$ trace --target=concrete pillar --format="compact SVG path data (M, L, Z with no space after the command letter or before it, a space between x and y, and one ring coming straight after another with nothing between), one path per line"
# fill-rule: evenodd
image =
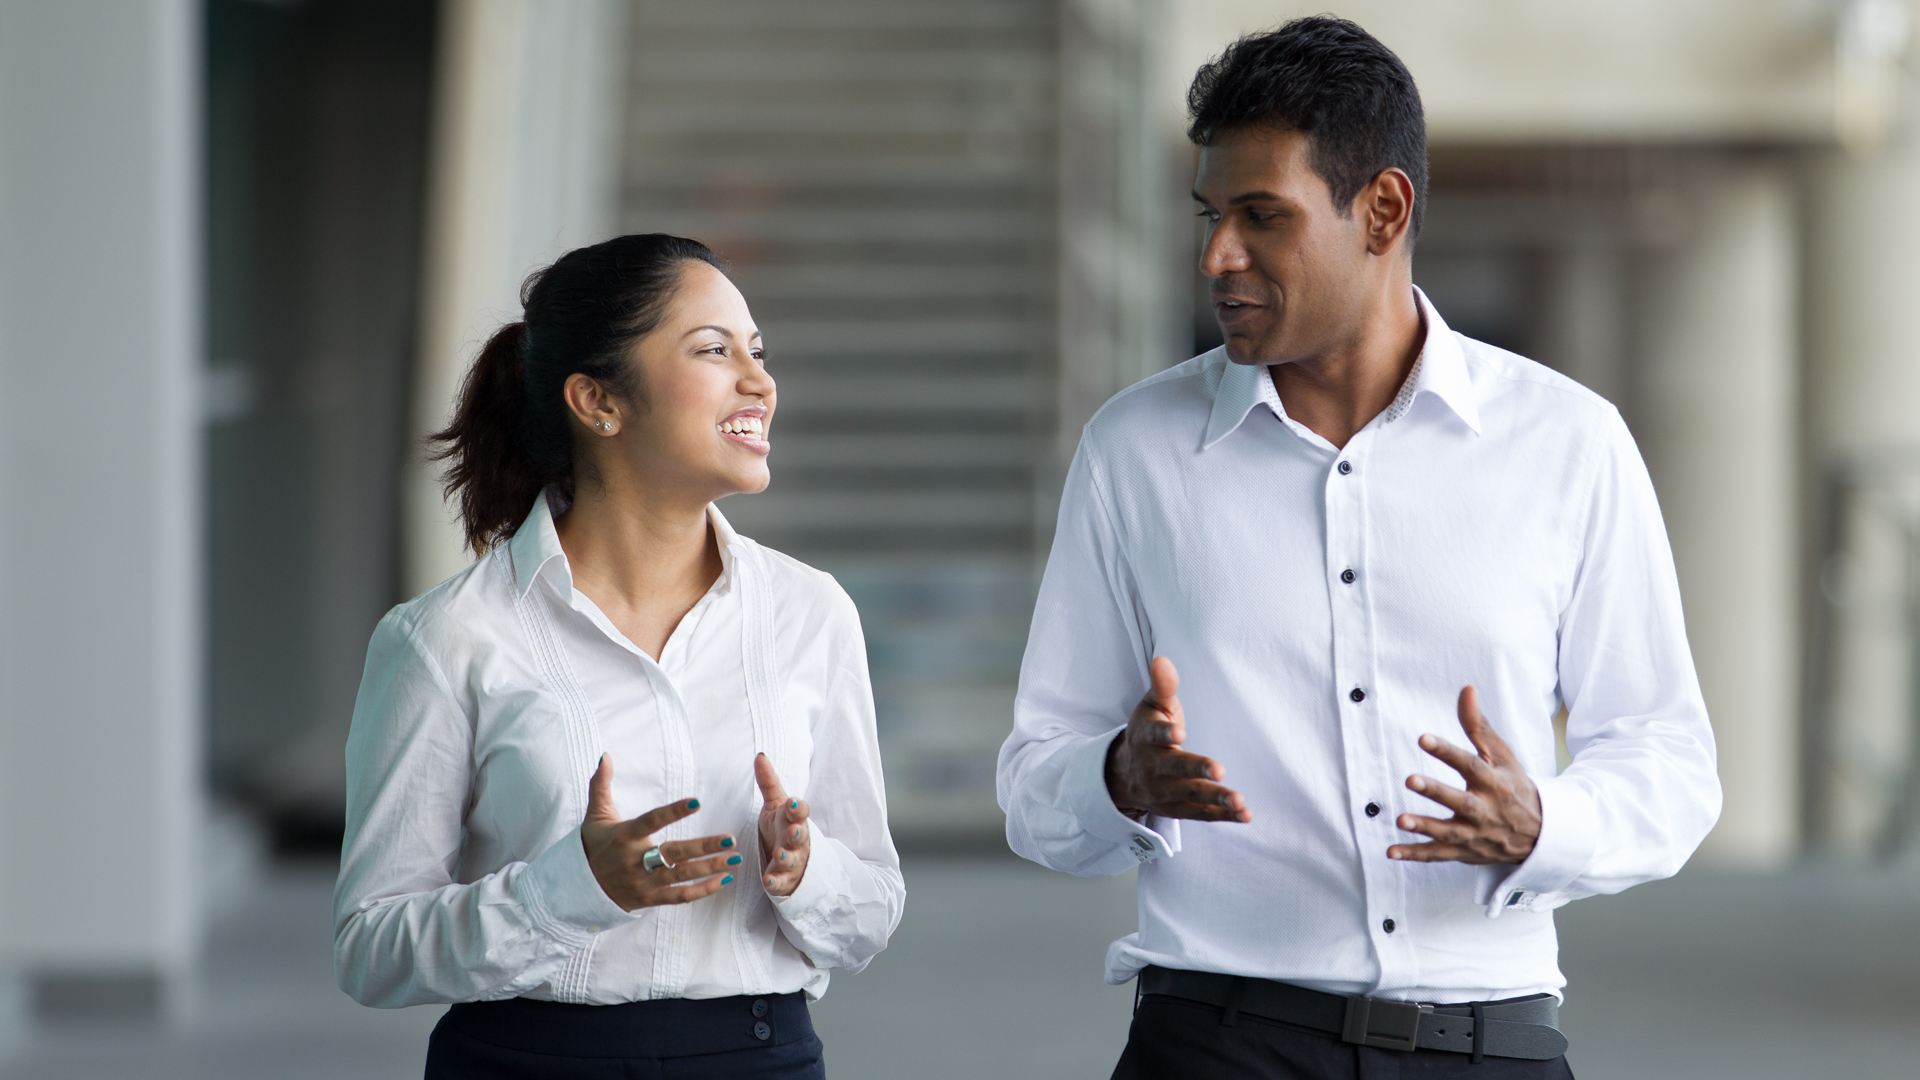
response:
M1036 484L1036 549L1043 557L1050 544L1061 483L1085 422L1118 390L1188 358L1187 284L1195 273L1188 246L1185 187L1191 183L1191 157L1181 136L1180 96L1170 93L1162 43L1171 28L1167 0L1069 0L1062 4L1059 60L1058 307L1059 376L1056 404L1057 440Z
M199 932L200 713L199 282L199 6L186 0L0 4L0 564L0 817L0 971L29 980L45 1010L179 1012L189 980Z
M1844 547L1832 565L1815 568L1823 587L1815 602L1831 636L1816 645L1815 668L1827 676L1808 712L1814 725L1808 747L1809 841L1817 848L1862 852L1888 837L1902 771L1915 770L1912 725L1916 681L1909 627L1899 608L1914 571L1894 514L1873 508L1897 502L1890 490L1920 478L1920 340L1913 320L1915 290L1920 287L1920 220L1910 210L1920 193L1920 95L1910 90L1904 127L1884 152L1872 157L1825 154L1809 168L1807 301L1809 369L1805 383L1809 489L1827 506L1836 470L1848 466L1880 499L1854 501L1842 522ZM1826 522L1814 522L1814 536L1822 535ZM1838 609L1827 607L1829 595L1842 603Z
M1721 864L1775 865L1792 853L1796 838L1795 760L1798 705L1796 431L1798 329L1797 234L1792 186L1779 166L1763 160L1695 160L1679 177L1677 230L1642 275L1643 336L1632 416L1657 488L1675 554L1693 652L1718 743L1726 808L1701 857Z
M429 197L429 218L414 407L415 440L405 486L403 587L410 594L425 590L468 565L453 509L441 499L437 467L426 464L418 439L445 426L465 370L493 329L520 316L518 290L526 275L569 249L609 238L617 231L628 4L623 0L449 0L443 7Z

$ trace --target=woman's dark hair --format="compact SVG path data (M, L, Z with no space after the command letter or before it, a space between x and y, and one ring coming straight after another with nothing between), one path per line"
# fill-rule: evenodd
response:
M543 490L552 485L569 503L574 495L576 425L562 398L565 381L574 373L588 375L622 398L636 400L639 389L630 357L632 345L659 325L689 263L702 262L725 271L719 256L699 241L663 234L628 235L571 251L527 278L520 291L525 320L501 327L484 346L463 383L454 418L447 428L429 436L430 459L450 461L443 480L449 499L457 494L467 545L480 555L513 535Z
M1419 236L1427 199L1428 167L1423 107L1411 73L1393 52L1353 22L1325 15L1292 20L1276 29L1243 37L1199 70L1188 93L1189 140L1204 147L1225 131L1265 123L1311 136L1311 167L1328 185L1335 207L1345 216L1361 189L1388 167L1399 167L1411 179L1414 193L1410 236Z

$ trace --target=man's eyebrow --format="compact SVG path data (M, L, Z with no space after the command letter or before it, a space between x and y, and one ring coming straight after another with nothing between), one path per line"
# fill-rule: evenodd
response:
M1228 200L1228 205L1239 205L1251 202L1262 201L1282 201L1280 196L1271 192L1261 190L1239 194ZM1210 205L1207 199L1196 190L1189 193L1194 201Z

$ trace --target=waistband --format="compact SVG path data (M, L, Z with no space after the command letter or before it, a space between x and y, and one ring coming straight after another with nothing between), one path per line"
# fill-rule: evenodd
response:
M1484 1055L1546 1061L1563 1055L1568 1041L1557 1029L1558 1000L1547 994L1484 1002L1429 1004L1331 994L1272 980L1149 966L1139 974L1142 995L1176 998L1222 1008L1224 1023L1241 1013L1336 1035L1344 1042L1399 1051L1427 1049L1470 1054L1478 1062Z
M505 1049L559 1057L672 1058L781 1045L805 1040L815 1035L803 991L791 993L699 999L663 999L608 1005L582 1005L518 998L499 1001L455 1004L449 1008L439 1025L474 1040Z

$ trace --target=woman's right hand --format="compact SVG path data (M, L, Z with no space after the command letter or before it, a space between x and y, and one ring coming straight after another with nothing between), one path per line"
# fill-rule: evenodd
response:
M731 834L659 844L661 854L669 865L649 872L643 864L643 853L656 846L651 834L698 811L698 799L681 800L629 820L621 820L614 807L611 790L612 768L610 757L604 754L590 783L588 806L580 833L590 868L605 894L623 909L631 912L641 907L691 902L713 894L735 879L731 869L743 863Z

